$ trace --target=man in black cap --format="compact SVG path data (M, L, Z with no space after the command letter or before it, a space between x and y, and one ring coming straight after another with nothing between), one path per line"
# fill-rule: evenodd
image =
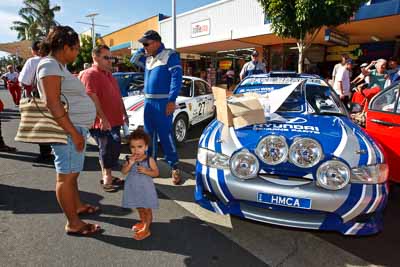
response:
M246 63L243 67L240 73L240 80L242 80L246 77L250 75L257 74L266 73L266 69L264 64L260 62L259 61L259 55L257 51L253 51L251 55L251 61Z
M180 173L177 167L178 161L178 157L172 133L172 122L173 114L176 105L175 102L181 88L182 80L182 69L179 56L177 52L170 49L166 49L164 45L161 41L161 37L155 30L148 30L138 41L143 44L143 48L139 49L131 58L131 62L145 69L145 73L144 77L145 81L144 91L145 95L144 114L144 125L145 131L152 137L152 142L149 148L148 154L156 159L157 151L157 144L158 136L166 159L172 170L173 184L179 184L181 179Z

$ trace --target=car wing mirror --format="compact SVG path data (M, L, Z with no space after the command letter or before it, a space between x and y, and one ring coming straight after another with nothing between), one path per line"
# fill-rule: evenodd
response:
M357 113L362 111L363 109L361 105L357 103L351 103L350 109L350 113Z

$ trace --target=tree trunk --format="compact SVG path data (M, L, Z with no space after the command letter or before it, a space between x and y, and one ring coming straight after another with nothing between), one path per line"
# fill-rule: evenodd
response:
M298 62L298 73L303 73L303 64L304 60L305 44L304 40L298 40L297 44L299 53Z

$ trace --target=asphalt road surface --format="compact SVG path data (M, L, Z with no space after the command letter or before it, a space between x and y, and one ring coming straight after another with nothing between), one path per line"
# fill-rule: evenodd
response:
M155 180L160 202L160 209L154 212L155 221L152 226L152 236L144 241L133 240L130 228L138 218L137 213L120 208L122 192L112 193L104 193L99 184L100 174L96 146L88 145L84 172L80 176L79 183L82 200L102 207L102 212L97 215L85 217L85 220L100 224L105 230L104 234L89 238L70 237L64 234L65 219L56 201L54 190L55 182L55 172L52 165L35 163L34 159L38 151L38 146L13 142L19 119L18 109L14 108L8 92L0 89L0 97L8 108L1 114L3 135L7 143L17 147L18 152L14 154L0 153L0 266L325 266L400 266L400 259L397 254L400 249L400 190L395 187L391 195L385 216L385 227L383 232L377 235L368 237L346 237L336 233L326 233L278 227L211 213L197 206L193 201L194 180L193 176L198 140L202 130L207 124L203 123L190 131L188 141L179 149L185 181L180 187L172 185L166 164L160 161L161 177ZM129 152L124 147L124 153Z

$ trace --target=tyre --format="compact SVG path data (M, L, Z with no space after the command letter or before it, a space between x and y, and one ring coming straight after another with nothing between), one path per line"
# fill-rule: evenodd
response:
M182 144L186 139L187 135L188 127L188 120L186 115L184 114L179 114L175 119L173 125L173 131L175 142L178 145Z

